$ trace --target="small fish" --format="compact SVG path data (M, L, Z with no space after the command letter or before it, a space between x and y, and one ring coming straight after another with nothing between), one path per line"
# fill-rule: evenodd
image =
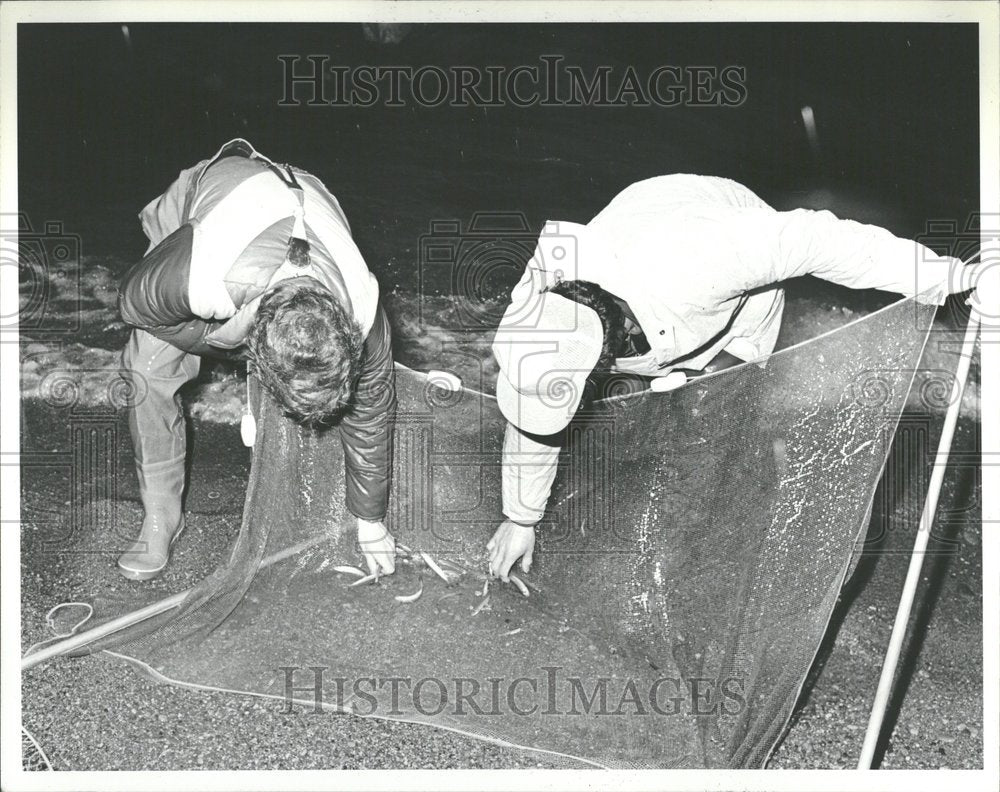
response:
M420 555L427 565L433 571L448 584L451 585L451 579L431 557L425 551L420 551Z
M422 594L423 589L422 580L420 586L415 593L408 595L398 595L394 597L395 600L402 603L410 603L419 599Z
M511 636L517 634L521 632L523 628L517 628L512 630L505 633L506 636Z
M488 608L489 606L490 597L488 596L472 611L471 616L475 616L481 611Z
M483 586L479 594L480 597L486 596L488 592L489 588L489 580L487 577L484 581Z
M510 574L509 577L510 581L514 583L524 597L529 597L529 591L526 585L514 574Z
M397 554L401 553L407 555L412 555L413 553L412 549L401 543L396 543L396 548Z
M377 582L378 578L378 574L369 574L357 580L350 584L349 583L350 587L355 587L373 581Z
M436 600L440 603L446 599L458 596L462 593L459 591L451 591L444 594Z
M456 575L460 575L465 572L464 568L455 562L446 560L442 560L438 564L447 571L455 573Z
M347 565L340 565L332 567L334 571L339 573L353 575L357 577L364 577L365 573L360 569L356 567Z

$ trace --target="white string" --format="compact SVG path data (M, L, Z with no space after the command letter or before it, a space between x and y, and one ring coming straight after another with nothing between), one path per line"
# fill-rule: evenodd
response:
M53 616L55 612L64 607L77 606L81 606L88 609L88 613L66 633L57 633L49 638L31 645L24 653L22 657L28 656L35 650L54 641L72 636L92 617L94 610L91 604L84 602L71 601L58 604L52 608L46 613L45 620L48 627L55 631L55 622Z
M240 430L241 438L245 446L252 447L255 445L256 437L256 422L252 412L251 403L251 382L252 370L251 365L248 361L247 366L246 389L246 399L245 412L240 421Z

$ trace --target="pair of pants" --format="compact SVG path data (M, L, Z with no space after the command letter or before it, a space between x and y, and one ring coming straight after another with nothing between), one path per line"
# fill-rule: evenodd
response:
M198 375L201 357L187 352L140 329L134 328L122 354L122 375L131 381L136 398L128 407L128 420L137 471L141 487L162 475L183 467L186 453L186 426L178 390L186 383Z

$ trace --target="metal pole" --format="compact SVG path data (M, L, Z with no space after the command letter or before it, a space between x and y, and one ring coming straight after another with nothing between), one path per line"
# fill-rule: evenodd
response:
M881 730L916 591L946 469L980 322L978 312L973 309L967 326L953 388L954 401L948 407L930 480L926 499L911 557L910 562L864 740L858 769L870 769Z
M180 605L194 587L185 590L137 610L111 620L89 630L69 637L64 640L49 645L21 659L22 672L50 659L82 647L99 639L150 618ZM261 561L259 569L266 568L325 540L326 536L319 536L269 556Z

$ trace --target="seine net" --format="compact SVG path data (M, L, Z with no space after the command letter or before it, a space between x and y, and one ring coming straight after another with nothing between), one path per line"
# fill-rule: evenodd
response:
M521 575L530 595L485 576L485 544L500 521L500 449L504 423L493 398L471 388L451 392L429 376L399 366L395 384L399 398L389 529L411 552L400 557L396 574L367 585L336 567L359 564L353 520L343 507L343 456L336 428L320 433L291 424L259 391L253 396L259 426L240 535L218 569L187 596L180 607L104 643L171 681L281 697L365 716L413 721L610 767L760 767L785 728L865 528L868 511L933 318L934 309L909 299L769 358L696 380L673 392L628 394L599 401L571 424L530 574ZM421 551L445 574L442 580Z

